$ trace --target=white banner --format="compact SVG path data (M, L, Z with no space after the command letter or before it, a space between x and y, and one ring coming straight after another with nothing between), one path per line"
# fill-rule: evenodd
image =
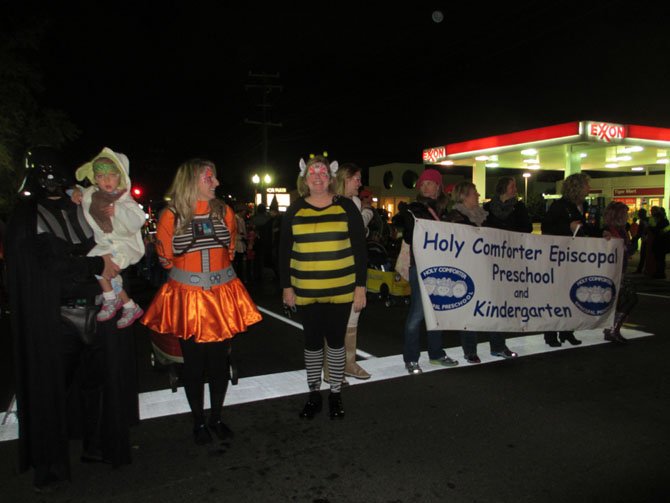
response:
M413 237L413 248L427 330L466 330L507 332L586 329L611 326L615 309L622 272L623 244L622 239L611 239L537 235L459 224L416 219Z

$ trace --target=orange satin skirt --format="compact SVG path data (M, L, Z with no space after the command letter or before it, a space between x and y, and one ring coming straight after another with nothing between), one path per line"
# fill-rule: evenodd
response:
M159 289L140 322L158 333L172 334L180 338L187 339L193 336L198 343L217 342L231 338L238 333L246 331L249 325L259 322L262 317L241 281L237 277L226 283L207 290L197 287L183 284L170 279Z

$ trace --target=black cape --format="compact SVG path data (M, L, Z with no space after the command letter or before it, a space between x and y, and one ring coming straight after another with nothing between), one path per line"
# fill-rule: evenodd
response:
M100 291L92 275L103 271L104 263L100 257L86 257L84 252L92 246L92 240L74 244L51 233L37 233L37 203L31 199L18 204L8 224L5 239L8 293L10 300L16 381L17 410L19 422L19 470L24 471L31 467L36 468L36 482L46 474L63 480L70 479L69 438L80 436L85 427L78 416L77 393L86 378L79 368L71 386L67 386L66 369L77 367L68 364L64 354L60 307L63 297L88 297ZM80 361L88 361L88 372L97 370L96 378L86 384L88 391L99 394L102 413L100 425L103 457L114 465L130 462L129 427L138 421L137 385L134 346L131 328L118 331L113 320L98 326L99 341L93 349L84 347L78 348L84 356ZM72 216L78 209L63 199L59 204Z

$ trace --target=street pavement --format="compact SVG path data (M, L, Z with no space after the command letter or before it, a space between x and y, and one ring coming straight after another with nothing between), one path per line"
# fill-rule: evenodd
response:
M134 464L117 469L80 463L78 442L72 441L73 481L50 495L33 493L30 473L16 474L16 446L11 423L0 427L0 458L0 489L3 501L222 501L374 502L479 501L565 501L642 502L667 500L670 453L668 428L670 407L670 346L667 329L670 306L670 282L631 275L640 292L640 302L623 331L632 338L625 347L604 342L599 331L580 332L584 345L548 351L539 334L510 338L508 345L521 354L511 362L488 357L488 343L479 342L480 365L465 364L456 334L446 333L443 341L449 355L460 360L460 366L450 369L431 367L423 353L421 360L425 373L416 377L404 373L401 352L402 325L408 308L402 304L389 308L373 297L361 318L359 348L367 359L359 363L373 372L373 380L353 382L344 392L345 420L330 421L326 410L310 422L296 417L303 403L305 388L299 316L283 321L278 285L269 277L249 290L264 313L263 321L235 339L234 352L241 376L238 386L231 386L224 417L236 434L233 440L200 448L193 443L182 389L171 393L166 372L150 367L150 338L141 325L135 326L143 421L133 430ZM4 406L12 395L11 361L3 356L1 396ZM138 279L134 296L146 304L153 291ZM2 334L8 334L3 316ZM2 335L7 348L12 342Z

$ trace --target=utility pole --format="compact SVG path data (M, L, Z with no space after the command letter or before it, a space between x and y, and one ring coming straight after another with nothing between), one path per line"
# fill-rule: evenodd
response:
M280 76L278 73L274 74L267 74L263 73L257 74L249 71L248 77L253 81L245 86L245 90L258 89L261 91L261 103L256 106L262 109L262 121L245 119L245 123L261 126L262 130L263 150L263 168L266 169L268 165L268 127L282 127L282 123L271 122L270 117L272 106L269 101L270 94L274 91L282 91L284 87L277 83Z

